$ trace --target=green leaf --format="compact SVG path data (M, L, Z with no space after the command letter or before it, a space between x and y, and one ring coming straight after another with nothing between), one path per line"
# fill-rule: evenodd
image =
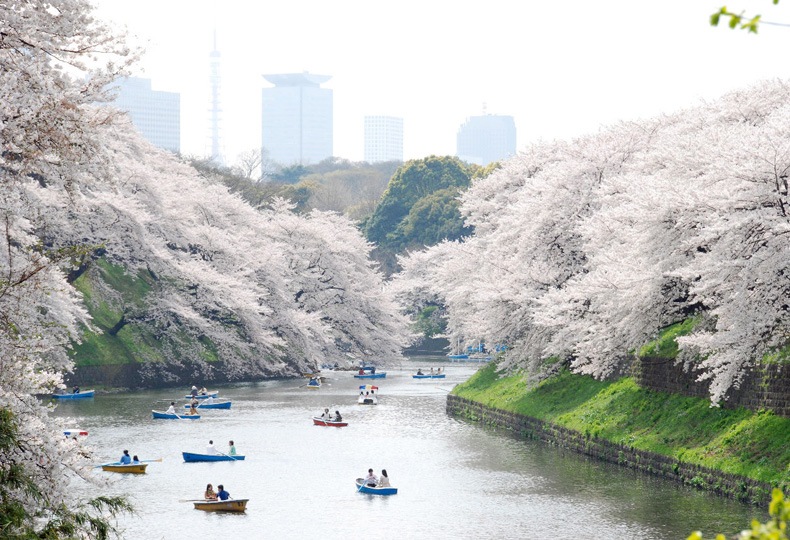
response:
M710 20L710 24L713 26L718 26L720 18L720 13L715 13L711 15Z

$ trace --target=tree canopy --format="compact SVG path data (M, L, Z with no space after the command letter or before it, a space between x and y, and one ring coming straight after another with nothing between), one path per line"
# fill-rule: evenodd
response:
M391 287L413 312L432 304L446 305L451 342L508 344L503 364L540 373L547 358L568 358L575 371L605 377L617 372L628 355L655 337L662 328L698 312L706 321L680 339L680 361L696 364L710 383L711 401L719 403L749 367L782 355L790 343L790 201L787 194L790 158L790 85L776 80L724 96L717 102L650 120L617 124L597 134L572 140L535 145L506 162L489 176L475 182L462 196L461 212L475 233L464 241L446 242L400 259L403 270Z

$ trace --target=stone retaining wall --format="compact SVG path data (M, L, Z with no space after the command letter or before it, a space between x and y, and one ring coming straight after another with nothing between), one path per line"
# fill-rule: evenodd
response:
M770 484L696 465L658 454L635 449L627 445L615 443L533 418L489 407L473 401L450 394L447 399L446 410L448 415L465 418L484 425L507 431L518 438L536 440L602 460L716 493L721 495L755 504L766 505L770 500L771 488Z
M747 370L739 387L728 392L724 406L728 408L744 407L756 411L762 409L770 410L779 416L790 417L790 369L780 364L771 364ZM644 357L636 360L633 364L633 375L638 385L658 391L696 397L708 398L709 383L696 381L701 371L693 369L684 372L682 364L676 364L674 359L655 357Z

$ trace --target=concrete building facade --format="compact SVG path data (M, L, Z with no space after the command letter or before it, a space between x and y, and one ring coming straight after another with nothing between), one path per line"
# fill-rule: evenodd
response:
M399 117L385 116L364 116L364 161L371 163L390 161L403 161L403 119Z
M298 164L305 165L317 163L333 155L333 93L331 89L321 88L321 84L329 80L331 76L303 73L263 75L264 79L275 86L262 89L262 152L279 165L288 166Z
M153 90L151 79L131 77L118 80L112 85L118 87L118 94L113 106L127 113L133 124L142 135L155 146L178 153L181 147L180 138L180 93Z
M514 118L510 116L493 115L487 114L486 115L469 117L465 123L460 127L457 136L457 157L467 162L485 166L492 162L503 160L516 154L516 130Z

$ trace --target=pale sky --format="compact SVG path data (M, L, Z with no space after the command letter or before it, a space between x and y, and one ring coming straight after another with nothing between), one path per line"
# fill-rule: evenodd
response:
M262 79L263 74L304 72L332 76L323 86L334 92L334 155L356 161L363 160L363 119L367 114L404 117L404 159L455 154L457 129L469 117L487 112L515 117L519 149L537 141L586 135L618 121L648 117L694 105L766 78L790 78L790 27L762 25L758 35L708 25L709 15L725 3L731 10L763 15L764 20L790 24L790 1L774 6L770 0L741 0L738 5L722 0L667 0L660 2L613 0L518 1L404 0L389 3L357 0L290 0L253 2L249 0L94 0L99 17L125 27L147 51L135 75L152 79L154 89L181 93L182 153L209 155L209 59L215 28L222 61L223 146L227 164L233 164L240 152L260 146L261 88L271 86Z

